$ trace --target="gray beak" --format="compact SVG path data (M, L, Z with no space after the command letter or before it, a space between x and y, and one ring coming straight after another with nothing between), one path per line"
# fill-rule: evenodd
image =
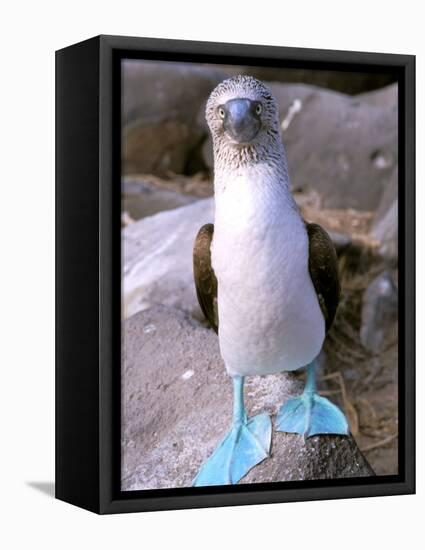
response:
M238 98L227 101L222 107L225 113L223 124L224 128L231 138L240 143L247 143L253 140L260 130L261 124L260 116L256 113L256 109L259 103L245 98Z

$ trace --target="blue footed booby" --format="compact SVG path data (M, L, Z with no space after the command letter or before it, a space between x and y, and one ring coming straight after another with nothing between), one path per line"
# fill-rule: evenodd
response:
M272 431L271 418L265 413L249 418L244 407L243 384L245 376L272 374L306 367L307 380L303 394L284 403L277 416L277 430L302 434L307 437L317 434L348 434L348 425L344 414L327 399L317 394L315 379L316 360L336 313L340 293L336 254L331 239L318 224L305 223L291 194L285 150L281 139L277 103L270 91L263 83L250 76L236 76L222 82L212 92L206 105L206 118L213 140L214 170L215 221L201 228L195 240L193 261L195 285L200 306L210 324L218 334L220 351L228 373L233 380L234 392L233 422L230 430L207 461L202 466L193 483L197 486L235 484L254 466L269 456Z

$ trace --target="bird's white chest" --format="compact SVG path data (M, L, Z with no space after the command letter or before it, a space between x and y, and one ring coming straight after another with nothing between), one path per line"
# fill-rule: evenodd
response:
M216 195L216 209L214 237L212 247L212 263L218 282L218 305L220 349L230 375L266 374L303 367L319 353L324 337L324 321L308 270L308 239L304 224L285 187L274 184L257 173L241 173L227 180L225 189Z

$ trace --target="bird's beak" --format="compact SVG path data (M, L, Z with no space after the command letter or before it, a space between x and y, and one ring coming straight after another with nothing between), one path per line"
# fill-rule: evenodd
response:
M253 140L260 130L261 124L260 116L256 113L257 103L245 98L238 98L227 101L222 107L225 114L223 122L224 129L233 140L239 143L247 143Z

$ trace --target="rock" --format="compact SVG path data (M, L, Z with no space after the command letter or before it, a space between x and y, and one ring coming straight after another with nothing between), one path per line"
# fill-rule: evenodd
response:
M378 207L375 214L373 224L371 230L371 237L378 242L378 253L392 266L398 265L398 170L395 169L382 196Z
M123 324L122 393L122 490L136 490L190 486L200 466L211 453L229 427L232 411L232 388L219 353L218 339L213 331L202 326L179 311L161 306L156 306L133 316ZM375 475L352 438L337 436L323 436L310 438L305 442L302 436L274 432L271 457L255 467L240 483L263 482L368 476ZM300 393L301 385L292 375L283 374L274 376L248 378L245 392L249 414L266 411L274 415L278 408L288 397Z
M183 207L156 214L129 225L122 231L123 255L123 316L126 318L155 304L162 304L186 311L199 320L205 320L197 301L193 278L192 261L192 254L195 237L201 226L214 220L214 198L203 199ZM340 255L352 242L348 236L335 232L329 232Z
M375 213L374 220L375 224L379 222L387 213L394 201L398 200L398 169L396 168L392 173L387 184L383 193L380 201Z
M214 214L214 206L213 199L203 199L183 207L154 215L127 226L122 233L123 255L123 269L124 317L128 317L139 311L147 308L154 304L163 304L184 310L201 319L203 318L197 301L193 279L192 262L192 250L196 235L201 226L213 220Z
M178 120L167 120L157 124L149 123L134 125L125 129L123 152L124 173L128 174L137 173L150 173L160 175L166 175L170 172L177 173L183 173L190 151L202 140L202 134L198 128L194 127L190 129L188 124Z
M293 190L317 190L321 196L323 208L350 208L373 211L378 207L382 196L397 169L398 158L397 107L397 87L393 85L387 90L382 91L373 101L369 98L353 97L339 93L305 85L272 83L270 87L279 104L283 139L286 149ZM203 153L206 164L212 168L212 154L211 139L203 143Z
M300 106L282 137L287 149L289 168L294 189L304 188L317 190L321 196L323 207L334 208L350 208L372 211L377 207L393 173L397 168L398 156L397 109L397 87L391 86L387 93L393 100L389 106L387 98L382 105L372 105L365 101L339 93L306 86L289 86L279 85L272 87L280 106L280 115L282 122L286 119L291 106L298 99Z
M372 228L371 233L372 238L378 242L378 252L390 265L395 267L398 263L398 199L395 199L391 204L386 212L376 219Z
M320 70L298 69L292 69L286 68L278 69L267 67L243 67L242 69L246 74L250 74L262 80L279 82L284 83L301 83L329 89L346 94L354 95L384 87L395 81L393 75L382 73L371 73L349 72Z
M381 107L387 108L394 111L398 109L398 83L394 83L389 86L357 95L357 99L361 100L362 102L366 102L371 105Z
M196 124L197 113L216 84L224 78L227 74L214 69L191 64L144 61L136 60L126 60L123 64L123 103L122 112L124 128L123 151L123 165L125 173L149 173L162 175L168 172L183 173L191 151L205 138L205 129Z
M192 203L198 198L194 196L180 193L164 189L142 180L129 177L125 177L122 181L122 211L127 212L131 219L136 220L155 214L162 211L169 210Z
M375 353L381 352L389 342L393 342L397 340L398 298L398 293L390 274L387 272L383 272L372 281L364 293L362 310L360 336L362 343L366 348Z

